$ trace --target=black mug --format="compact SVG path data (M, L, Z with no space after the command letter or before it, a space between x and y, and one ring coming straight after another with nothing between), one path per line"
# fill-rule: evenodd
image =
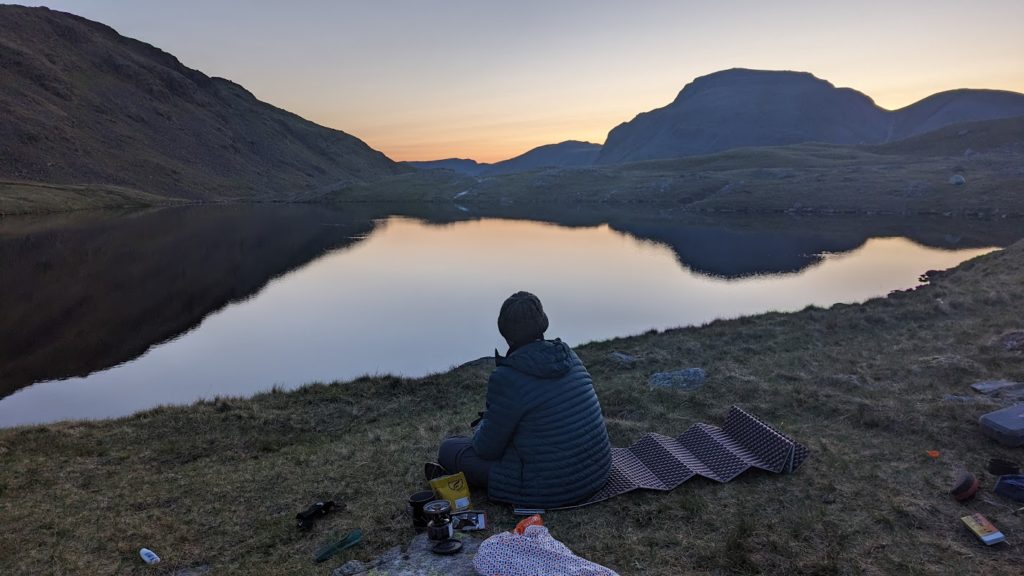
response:
M410 496L408 501L409 505L409 509L412 519L414 528L418 530L426 529L428 520L425 514L423 508L426 503L435 500L435 495L432 490L416 492Z

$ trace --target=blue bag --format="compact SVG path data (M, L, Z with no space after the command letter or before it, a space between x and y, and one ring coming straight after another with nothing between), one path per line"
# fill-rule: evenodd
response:
M1005 497L1019 501L1024 502L1024 475L1005 475L1000 477L995 486L994 491L998 494Z

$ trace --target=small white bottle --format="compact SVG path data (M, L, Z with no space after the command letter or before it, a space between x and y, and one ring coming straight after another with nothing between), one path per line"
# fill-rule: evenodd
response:
M159 563L160 559L158 555L151 550L147 548L141 548L139 552L140 557L148 564L151 565Z

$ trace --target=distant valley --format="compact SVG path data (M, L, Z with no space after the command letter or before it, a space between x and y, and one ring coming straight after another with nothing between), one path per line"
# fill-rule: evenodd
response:
M486 164L463 158L396 163L350 134L321 126L260 101L239 85L187 68L169 54L83 18L42 8L0 6L0 215L199 202L341 202L362 201L492 203L665 203L679 209L702 211L861 213L1023 214L1021 156L1024 143L1024 94L987 90L955 90L934 95L899 110L886 111L857 90L837 87L806 72L730 69L698 78L684 87L674 101L612 128L603 144L573 140L541 146L504 161ZM953 177L964 178L965 187L951 187Z

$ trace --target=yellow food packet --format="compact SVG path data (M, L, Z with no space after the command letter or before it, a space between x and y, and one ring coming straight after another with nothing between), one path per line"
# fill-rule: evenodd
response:
M443 499L448 501L452 508L452 512L459 512L470 509L472 506L469 487L463 472L436 478L430 481L430 485L439 499Z

